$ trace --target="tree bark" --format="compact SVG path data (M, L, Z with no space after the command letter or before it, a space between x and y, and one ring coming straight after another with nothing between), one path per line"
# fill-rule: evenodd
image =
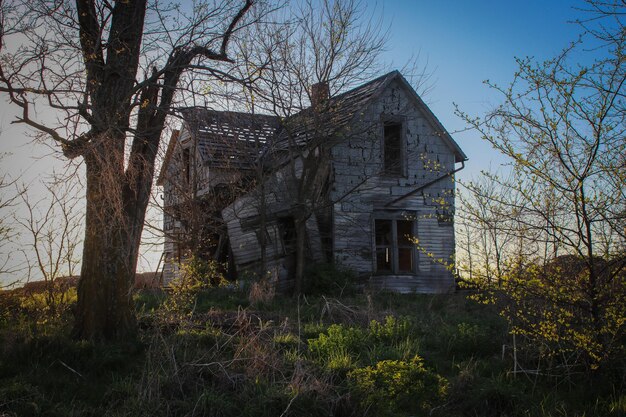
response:
M85 156L87 180L85 234L81 275L78 286L78 301L75 313L74 335L78 338L92 340L121 340L133 334L135 330L135 319L132 300L132 291L137 250L131 238L133 225L129 224L122 199L123 178L123 140L116 138L122 146L116 146L114 138L104 138L99 149Z

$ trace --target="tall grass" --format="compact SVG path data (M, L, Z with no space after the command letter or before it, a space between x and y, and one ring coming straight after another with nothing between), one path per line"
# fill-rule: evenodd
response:
M151 292L138 293L136 301L141 326L139 341L115 345L102 345L73 341L69 336L69 313L39 324L19 299L0 303L6 307L0 310L0 416L105 416L421 416L622 416L626 410L623 374L617 368L589 379L573 375L566 381L529 373L515 373L506 325L492 309L466 300L462 294L439 296L403 295L380 293L360 294L341 299L308 296L296 300L279 296L251 305L247 292L236 287L203 289L194 294L192 307L180 305L183 317L168 310L167 293Z

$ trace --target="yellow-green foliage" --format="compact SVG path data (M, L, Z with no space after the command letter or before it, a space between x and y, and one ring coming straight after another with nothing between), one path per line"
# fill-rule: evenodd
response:
M485 304L495 302L501 305L501 313L509 322L513 333L529 340L541 355L550 359L566 358L577 358L577 362L593 370L610 361L624 356L624 332L626 321L626 283L624 271L615 270L612 263L598 259L594 260L596 269L593 277L584 259L564 255L545 265L532 264L522 267L511 268L499 289L489 288L474 297Z
M66 289L54 288L50 291L46 290L42 292L19 295L20 307L24 313L35 319L38 324L45 324L55 320L67 312L71 305L76 302L77 294L75 286Z
M373 319L365 329L359 327L336 324L329 326L325 333L321 333L315 338L308 340L308 346L313 358L328 370L341 370L346 371L360 365L368 365L384 359L405 359L417 354L417 341L410 339L410 325L407 319L399 319L388 315L382 323Z
M20 289L0 295L0 329L11 329L12 337L24 337L28 339L37 336L52 334L71 323L72 316L71 307L75 304L77 297L76 287L52 284L38 291L24 291ZM4 335L0 330L0 341Z
M420 411L426 415L428 411L444 397L447 389L447 380L425 368L422 357L416 355L408 360L385 360L377 362L374 366L356 369L348 373L348 377L355 388L358 396L364 409L368 409L370 415L385 416L393 416L402 413L409 413L413 414Z
M201 291L210 288L225 285L227 282L220 269L220 264L211 260L205 260L195 256L191 256L182 263L180 276L171 282L170 287L170 295L164 304L166 311L180 313L185 315L193 312L197 296Z
M181 269L181 278L187 287L199 290L212 287L217 287L226 284L226 281L220 269L221 265L217 262L212 260L206 260L194 255L182 262Z
M442 377L427 369L417 351L418 341L413 337L410 320L387 315L384 321L372 320L366 328L336 324L329 326L325 332L308 341L309 350L314 360L327 372L345 377L361 408L361 412L379 416L393 416L399 413L414 413L432 409L445 394L447 383Z
M409 326L409 321L405 318L398 319L393 316L386 316L383 323L373 320L369 324L369 336L374 339L374 341L386 343L392 343L403 339L409 336L410 329Z
M317 338L308 340L309 349L314 358L325 363L326 368L333 370L348 369L342 365L353 365L353 360L346 360L346 356L358 357L363 348L367 345L366 341L367 337L365 332L361 329L357 327L349 327L342 325L337 324L329 326L326 333L321 333Z

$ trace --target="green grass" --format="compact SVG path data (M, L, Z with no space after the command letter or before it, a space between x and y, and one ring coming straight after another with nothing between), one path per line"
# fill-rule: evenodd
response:
M217 287L196 292L191 306L168 303L166 292L139 292L135 300L141 327L139 342L104 346L70 339L71 316L69 308L46 320L31 320L31 310L20 310L20 302L2 302L6 307L0 314L0 416L350 416L373 415L400 416L554 416L626 416L622 360L617 367L590 376L573 374L567 378L511 373L513 366L510 350L502 354L502 346L512 344L505 323L492 308L466 300L462 294L438 295L357 294L340 299L317 297L290 298L278 296L264 304L250 305L246 291ZM171 305L184 309L184 315L170 309Z

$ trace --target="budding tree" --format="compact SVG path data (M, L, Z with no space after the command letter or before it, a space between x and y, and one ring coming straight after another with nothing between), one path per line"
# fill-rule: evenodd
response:
M489 187L474 183L465 184L477 203L469 213L492 239L484 248L506 251L498 253L499 281L509 302L503 313L511 320L514 332L528 337L543 350L563 357L575 357L593 368L623 352L624 319L626 300L625 268L626 264L626 159L626 126L624 119L626 86L624 2L592 2L589 26L601 21L596 32L588 28L588 35L553 59L538 63L528 59L518 59L518 70L512 83L504 88L489 83L503 97L503 104L482 118L463 117L496 149L511 160L512 173L509 179L493 175L488 176ZM507 249L497 243L507 241Z
M15 189L15 180L10 178L6 173L0 173L0 289L11 286L19 282L19 278L12 276L18 271L22 269L20 263L15 263L15 259L11 259L10 252L12 252L12 243L17 234L16 228L12 220L15 210L16 203L20 196L20 192ZM0 154L0 162L8 156Z
M21 206L26 209L14 217L24 232L24 251L29 277L33 274L43 278L44 284L43 296L48 314L54 315L67 304L67 289L70 282L60 282L62 277L71 278L75 276L79 262L77 255L81 243L82 226L84 222L80 197L81 187L70 178L59 176L55 176L42 183L46 191L44 198L33 202L27 186L22 186L21 196Z

